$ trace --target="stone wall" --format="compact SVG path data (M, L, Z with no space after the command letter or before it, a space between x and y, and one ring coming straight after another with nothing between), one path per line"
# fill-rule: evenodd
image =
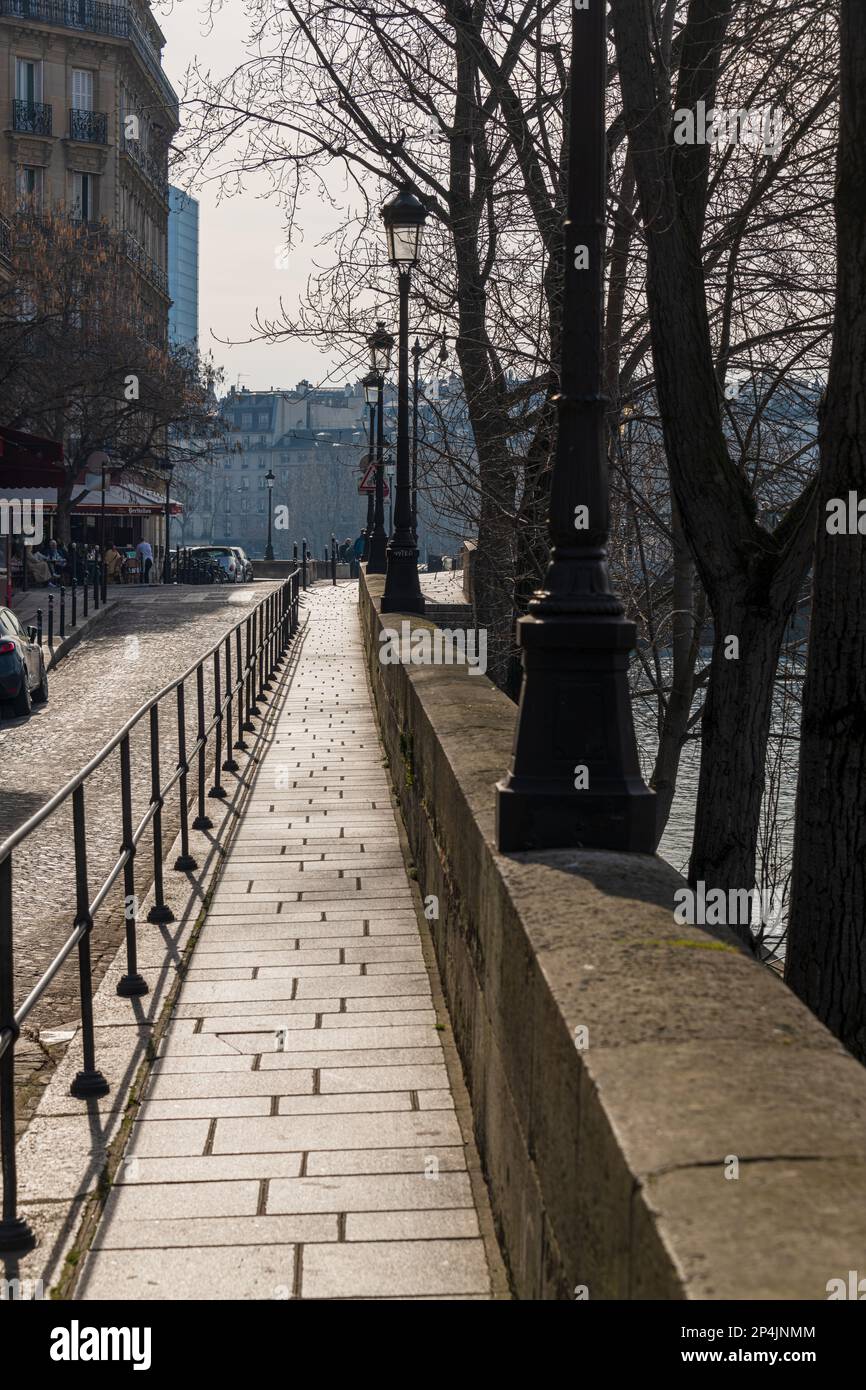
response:
M682 880L657 857L580 851L502 856L494 847L494 785L509 765L515 706L485 678L460 667L381 666L377 657L381 576L371 576L360 585L361 618L380 728L424 894L440 899L432 936L473 1106L475 1127L499 1232L517 1297L533 1299L825 1299L829 1280L866 1272L866 1072L770 971L753 962L727 933L674 924L673 893Z

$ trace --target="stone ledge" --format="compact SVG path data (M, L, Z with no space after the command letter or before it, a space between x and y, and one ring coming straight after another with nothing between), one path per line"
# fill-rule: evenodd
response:
M827 1281L862 1267L866 1228L866 1072L775 976L749 958L727 931L678 926L673 920L673 893L683 880L658 857L579 851L502 856L494 846L494 785L510 763L515 706L486 679L459 667L381 666L377 658L382 576L371 576L360 584L361 620L377 714L424 895L438 895L441 913L432 935L474 1111L475 1128L500 1238L520 1298L572 1299L579 1284L595 1299L825 1299ZM731 1155L740 1163L737 1179L724 1176ZM586 1051L573 1041L579 1027L589 1030Z

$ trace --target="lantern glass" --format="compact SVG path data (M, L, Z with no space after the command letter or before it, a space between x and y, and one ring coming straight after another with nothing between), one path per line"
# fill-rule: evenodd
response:
M363 384L366 403L371 406L377 404L378 394L379 379L376 374L371 373L364 379Z
M412 267L417 263L423 231L422 224L392 224L387 227L388 255L391 263L400 267Z
M394 344L394 339L386 330L383 322L379 321L374 332L367 341L370 352L370 362L372 374L378 377L385 377L390 367L391 357Z
M265 476L265 480L267 484L268 489L272 489L275 481L275 476L270 468Z

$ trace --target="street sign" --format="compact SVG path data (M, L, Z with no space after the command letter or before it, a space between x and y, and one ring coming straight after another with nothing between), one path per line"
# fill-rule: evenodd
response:
M358 492L361 494L371 494L375 492L375 476L376 468L375 464L371 464L367 468L358 486ZM390 495L390 489L387 479L383 477L383 498L387 499Z

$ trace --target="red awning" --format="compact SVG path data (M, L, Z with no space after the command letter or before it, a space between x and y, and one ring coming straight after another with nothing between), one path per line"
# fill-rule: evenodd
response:
M65 479L62 444L27 433L0 426L0 486L10 488L60 487Z

